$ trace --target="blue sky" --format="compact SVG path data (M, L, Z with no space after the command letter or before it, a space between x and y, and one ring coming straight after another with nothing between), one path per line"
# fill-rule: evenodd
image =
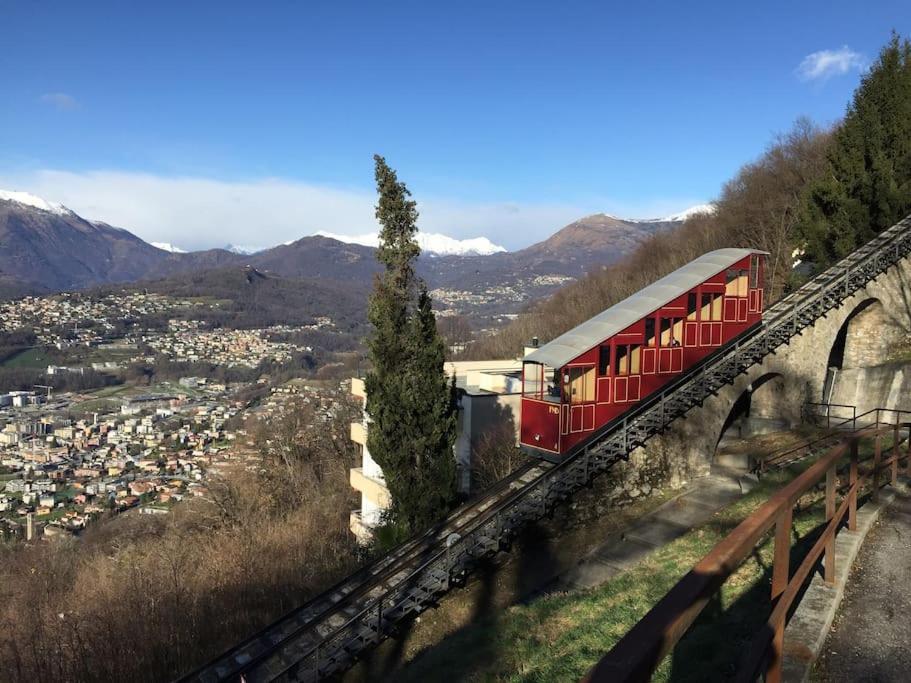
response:
M190 249L233 242L264 247L319 230L351 234L372 231L372 153L381 152L406 180L423 210L423 229L463 238L482 234L513 249L545 236L573 218L597 211L640 217L667 214L716 197L721 185L801 114L825 124L840 118L863 69L894 30L909 33L909 2L669 3L477 2L444 3L266 2L0 2L5 37L0 57L0 187L32 191L86 215L122 225L151 240L170 241Z

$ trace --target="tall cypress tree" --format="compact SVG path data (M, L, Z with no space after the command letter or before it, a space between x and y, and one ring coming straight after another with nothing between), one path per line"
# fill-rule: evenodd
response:
M375 156L375 175L379 197L375 213L381 227L377 257L384 267L375 283L367 311L372 329L367 341L372 367L366 378L369 451L383 470L392 501L388 520L404 531L414 531L438 519L449 508L455 493L455 467L452 449L455 437L455 409L451 387L447 385L443 364L443 345L437 333L430 298L423 283L416 275L414 265L420 251L416 239L418 212L406 186L380 156Z
M456 467L453 450L457 427L454 377L452 383L448 382L443 369L445 358L445 345L438 333L431 299L423 282L420 282L417 307L411 321L409 339L412 369L408 374L410 385L407 389L407 395L411 402L412 432L408 435L414 451L417 476L414 489L408 493L411 502L408 506L408 525L414 529L426 526L440 518L450 507L455 497Z
M891 226L911 211L911 45L894 34L856 91L843 123L835 130L827 161L827 171L808 187L802 202L798 229L805 243L805 254L820 270L849 253L881 231Z

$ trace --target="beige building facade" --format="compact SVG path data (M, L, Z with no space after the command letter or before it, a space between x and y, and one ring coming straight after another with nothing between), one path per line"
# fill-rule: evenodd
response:
M458 464L460 492L467 493L470 487L472 453L485 435L496 429L502 429L504 424L511 428L518 444L519 417L521 393L521 360L501 361L458 361L445 363L445 371L449 377L455 376L459 397L458 430L453 454ZM359 492L361 500L360 508L350 513L350 529L361 542L369 542L374 527L381 522L383 513L390 505L390 497L381 468L372 457L367 446L368 418L364 411L361 420L351 424L351 439L360 446L362 454L360 466L350 470L350 485ZM364 405L367 398L363 379L353 378L351 382L351 394Z

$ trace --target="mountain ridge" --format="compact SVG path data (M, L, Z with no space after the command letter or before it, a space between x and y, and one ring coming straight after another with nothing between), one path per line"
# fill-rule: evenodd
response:
M0 198L0 297L88 288L100 285L160 280L186 273L235 266L249 266L281 278L321 279L347 288L354 281L362 288L369 285L380 266L375 258L375 247L343 241L340 235L314 234L250 254L237 247L183 252L170 243L148 243L128 230L99 221L87 220L65 207L25 193L2 191ZM613 263L649 236L679 224L675 221L644 221L597 214L575 220L544 240L510 253L487 240L480 254L469 250L439 255L422 255L417 269L433 288L480 293L507 287L525 288L525 298L546 294L554 288L552 281L583 276L589 269Z

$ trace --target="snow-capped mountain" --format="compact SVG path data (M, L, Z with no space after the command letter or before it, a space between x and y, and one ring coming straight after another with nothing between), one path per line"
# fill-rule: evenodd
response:
M160 242L151 242L150 244L155 247L162 250L172 253L187 253L187 251L176 246L170 243Z
M693 206L674 214L663 217L639 219L640 218L630 219L622 218L608 214L600 214L612 219L628 223L665 223L682 222L695 215L700 214L713 214L716 210L713 204L706 203Z
M229 244L224 247L225 250L238 255L249 255L257 253L265 249L262 247L257 247ZM292 242L288 242L285 244L289 244Z
M71 210L61 204L49 202L28 192L4 190L0 189L0 200L8 201L27 206L58 215L63 216L74 214Z
M464 255L489 255L508 251L505 248L492 242L485 237L471 238L460 240L438 233L428 233L418 232L417 241L423 252L437 256ZM364 246L377 247L379 241L377 232L351 236L319 231L317 235L352 244L358 244Z
M716 209L715 204L699 204L678 213L658 219L663 222L682 222L695 215L700 214L714 214Z

